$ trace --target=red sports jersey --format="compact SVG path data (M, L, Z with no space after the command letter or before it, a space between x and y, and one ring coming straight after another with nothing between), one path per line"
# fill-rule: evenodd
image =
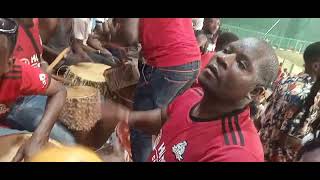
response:
M214 56L215 52L208 52L206 53L205 53L201 55L201 70L202 70L206 67L213 56Z
M31 95L44 94L50 83L50 79L48 75L44 73L38 68L34 68L29 65L16 61L11 70L0 78L0 121L10 110L10 106L14 104L18 97Z
M191 110L201 99L203 95L201 88L193 88L188 90L182 95L175 99L168 108L169 119L164 125L156 141L155 146L148 160L155 162L239 162L247 161L252 162L260 162L264 161L263 149L256 129L250 117L250 112L249 107L243 110L238 112L228 114L223 118L210 121L192 121L190 114Z
M143 55L146 60L147 64L156 67L163 67L176 66L186 64L193 61L200 60L200 50L197 43L194 33L192 25L192 18L141 18L139 27L140 39L143 51Z
M21 61L34 67L36 67L40 68L40 61L38 57L35 49L32 43L32 42L24 30L21 26L19 26L16 46L14 50L13 55L16 59ZM39 19L37 18L33 18L33 21L34 25L30 30L35 40L39 50L42 55L43 51L42 43L39 31Z

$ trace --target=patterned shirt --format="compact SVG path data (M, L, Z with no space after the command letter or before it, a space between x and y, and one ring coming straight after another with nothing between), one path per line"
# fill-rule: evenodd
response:
M309 75L305 74L300 75L292 76L284 79L276 86L274 91L265 108L260 114L261 122L260 137L264 147L265 159L268 161L274 161L289 162L295 160L298 150L301 146L301 140L312 131L310 124L317 118L319 109L318 105L319 99L319 94L316 96L314 105L310 109L310 113L305 122L301 127L300 122L304 113L307 109L303 107L306 99L314 83ZM296 117L292 117L297 113L298 113Z

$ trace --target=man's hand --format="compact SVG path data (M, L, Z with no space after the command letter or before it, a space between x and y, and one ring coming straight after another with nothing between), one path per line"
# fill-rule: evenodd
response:
M102 110L102 118L103 120L108 122L108 124L112 124L112 127L116 127L119 121L124 121L128 122L129 120L130 110L124 106L113 102L111 100L107 100L103 105Z
M31 138L26 141L19 149L12 161L15 162L21 162L22 160L27 161L34 155L40 151L48 141L48 138L46 138L36 137L38 136L34 134Z

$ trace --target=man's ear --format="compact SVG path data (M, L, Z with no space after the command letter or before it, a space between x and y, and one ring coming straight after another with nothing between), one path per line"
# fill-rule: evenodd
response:
M320 62L316 62L312 64L312 68L314 71L315 72L319 72L320 70Z

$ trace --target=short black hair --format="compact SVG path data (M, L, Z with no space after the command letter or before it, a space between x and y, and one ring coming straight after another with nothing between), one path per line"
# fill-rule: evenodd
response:
M320 42L316 42L311 44L305 49L303 56L305 63L308 64L314 63L317 60L315 59L320 57Z
M305 153L313 151L319 148L320 148L320 139L318 138L314 138L313 140L309 141L306 143L305 144L299 151L296 158L296 161L299 161Z
M228 44L235 41L239 40L239 37L235 34L231 32L224 32L220 34L218 38L216 43L216 47L215 51L219 51L223 50L224 47Z
M266 88L270 88L275 80L276 80L278 74L279 66L278 58L275 51L272 46L265 41L264 40L260 40L259 43L265 51L265 55L264 55L262 63L260 63L259 70L259 74L258 76L260 84L261 85Z

